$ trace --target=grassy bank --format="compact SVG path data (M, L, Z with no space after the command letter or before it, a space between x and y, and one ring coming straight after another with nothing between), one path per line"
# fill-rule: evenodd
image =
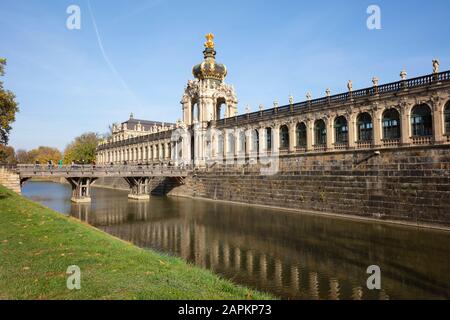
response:
M67 218L52 210L24 198L0 186L0 299L266 299L271 297L246 288L235 285L209 272L187 264L180 259L166 256L152 251L140 249L71 218ZM78 265L81 270L81 290L68 290L66 284L67 278L66 269L72 265Z

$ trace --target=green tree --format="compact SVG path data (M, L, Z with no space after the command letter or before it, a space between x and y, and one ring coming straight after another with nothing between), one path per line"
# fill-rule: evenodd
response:
M15 164L17 163L16 160L14 148L9 146L6 146L2 144L0 144L0 163L3 164Z
M69 164L73 162L71 161L78 162L91 163L95 161L96 155L96 149L99 142L102 138L96 133L89 132L91 133L86 133L74 139L66 148L64 152L64 158L63 160L65 164Z
M50 147L42 146L41 146L37 149L36 149L29 151L29 159L30 159L32 163L36 161L37 161L42 164L45 164L51 161L55 164L56 164L62 159L62 155L60 151L58 149Z
M15 100L15 95L10 91L4 89L2 80L0 82L0 144L7 144L9 139L9 133L11 129L11 125L15 120L15 114L19 111L18 104ZM0 58L0 77L5 75L5 71L4 71L6 64L6 59Z

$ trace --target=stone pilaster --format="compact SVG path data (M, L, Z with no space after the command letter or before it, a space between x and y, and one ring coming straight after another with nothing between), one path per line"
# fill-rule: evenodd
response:
M432 105L433 127L434 142L438 144L444 143L446 139L444 135L445 125L444 113L445 103L443 99L442 100L439 96L435 96L431 98Z
M314 138L314 119L307 119L306 123L307 135L306 137L307 139L306 151L311 151L313 150Z
M296 122L294 121L290 121L289 124L289 152L295 152L296 148Z
M272 128L272 151L274 154L278 154L279 153L280 145L280 125L277 123L275 123Z
M374 147L380 147L382 144L382 116L383 110L376 105L375 105L372 112L373 133L373 141Z
M401 126L400 124L401 136L401 144L404 145L410 145L411 143L411 131L410 116L412 105L411 103L407 103L405 102L401 104L400 117Z
M347 118L348 120L348 147L352 149L356 147L357 131L356 133L357 127L357 119L358 113L354 112L350 113L349 113Z
M326 127L326 149L328 150L332 150L334 149L333 144L335 140L334 137L334 118L330 116L327 116L325 121Z
M266 147L267 149L266 142L267 142L266 135L266 128L263 124L263 126L259 128L259 152L260 156L266 155L267 153Z

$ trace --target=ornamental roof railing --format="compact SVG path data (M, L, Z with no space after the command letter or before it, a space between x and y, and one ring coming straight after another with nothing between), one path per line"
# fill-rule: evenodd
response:
M330 106L334 104L345 103L361 99L395 93L406 89L410 89L432 85L438 83L446 82L450 81L450 70L444 72L422 76L418 77L366 88L362 89L320 98L263 110L214 121L217 127L221 126L241 124L267 119L269 117L300 113L304 111L310 112L325 107Z
M161 132L138 136L137 137L129 138L120 141L110 142L102 144L97 147L97 150L103 150L111 148L120 147L142 143L152 142L155 141L167 139L171 138L172 134L172 133L175 129L171 130L168 130Z

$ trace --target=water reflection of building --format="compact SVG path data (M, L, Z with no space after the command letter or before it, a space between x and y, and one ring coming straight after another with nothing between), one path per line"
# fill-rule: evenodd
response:
M414 247L415 240L400 232L394 236L397 249L392 244L392 236L384 226L367 224L352 224L351 230L346 222L309 217L311 221L302 216L286 216L280 213L272 214L261 209L246 208L246 212L240 211L238 207L185 199L165 199L153 198L151 202L110 201L107 207L94 206L91 213L87 207L78 206L79 211L71 213L109 233L142 247L149 247L176 255L198 266L210 269L236 282L274 293L285 298L316 299L387 299L400 296L406 298L441 296L450 291L443 278L438 280L436 274L430 274L429 265L436 264L432 254ZM383 291L370 292L364 285L367 279L366 268L374 260L379 261L383 269ZM413 261L401 247L403 241L426 263L417 262L409 269L408 262ZM391 242L390 246L379 241ZM290 219L289 225L285 220Z
M182 257L183 259L203 268L207 268L234 280L264 290L269 290L287 298L335 299L346 298L364 298L364 290L358 287L352 288L341 294L341 286L339 278L328 278L324 272L325 266L314 272L309 265L311 257L297 250L296 256L287 257L283 255L285 248L279 248L277 243L268 251L263 241L259 246L251 236L251 242L244 239L235 239L224 234L211 232L204 226L190 222L182 223L177 219L144 222L134 221L116 224L120 219L113 213L111 219L101 220L101 229L118 237L142 247L150 247ZM351 285L343 276L344 287ZM372 298L381 298L384 293L378 297L370 296ZM102 224L107 221L114 222L107 224Z

